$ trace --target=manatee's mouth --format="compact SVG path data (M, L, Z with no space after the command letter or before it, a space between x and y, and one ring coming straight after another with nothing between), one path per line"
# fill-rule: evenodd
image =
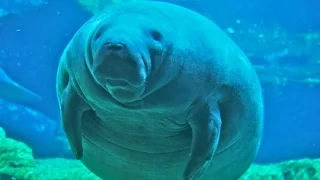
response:
M144 59L140 53L136 52L137 53L130 53L115 55L104 56L101 64L96 66L96 68L94 68L93 75L95 78L97 83L101 86L116 100L121 103L125 103L137 101L141 96L144 91L148 71L146 66L147 66Z
M119 62L123 62L123 64L120 64L116 66L112 67L112 65L106 65L102 71L107 71L102 75L104 79L101 83L105 86L111 88L119 88L124 89L137 88L145 86L146 80L148 76L149 72L148 71L148 65L147 65L144 57L138 53L134 55L132 54L128 54L124 55L120 58L115 57L114 63Z
M106 86L119 87L124 87L128 85L128 84L125 80L121 80L107 79L106 82Z

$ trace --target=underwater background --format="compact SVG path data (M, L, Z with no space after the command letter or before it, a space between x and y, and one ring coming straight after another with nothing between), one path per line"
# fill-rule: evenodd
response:
M211 0L166 0L199 12L217 23L239 46L246 54L255 66L263 87L265 103L265 123L262 143L255 163L244 176L243 179L282 179L289 180L293 179L320 180L320 174L320 13L320 1L314 0ZM58 63L63 50L74 34L91 16L109 4L120 2L120 0L0 0L0 180L15 179L23 180L30 179L60 180L65 179L97 179L78 162L74 160L60 124L59 108L56 95L55 82Z

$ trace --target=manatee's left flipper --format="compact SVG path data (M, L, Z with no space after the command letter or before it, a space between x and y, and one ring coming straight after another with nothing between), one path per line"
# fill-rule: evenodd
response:
M61 116L62 120L63 128L65 132L73 153L75 155L76 159L81 159L83 155L83 151L81 133L81 128L82 116L85 110L87 109L86 104L83 100L78 94L75 90L73 86L69 83L62 93L61 104Z
M201 177L211 162L211 160L217 148L220 136L221 124L221 120L219 108L217 104L209 104L206 102L200 100L193 104L189 111L188 118L188 122L192 129L193 138L192 139L191 150L185 171L184 172L184 180L195 180Z

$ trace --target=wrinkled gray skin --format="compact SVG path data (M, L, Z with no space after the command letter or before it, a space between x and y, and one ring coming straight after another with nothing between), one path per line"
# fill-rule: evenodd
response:
M146 2L133 2L113 5L91 19L79 30L64 51L59 67L57 79L57 89L64 129L74 154L94 173L103 179L109 180L234 180L240 177L248 168L255 158L261 140L263 117L263 100L259 80L251 64L243 53L215 24L199 14L178 6L166 3L145 1Z

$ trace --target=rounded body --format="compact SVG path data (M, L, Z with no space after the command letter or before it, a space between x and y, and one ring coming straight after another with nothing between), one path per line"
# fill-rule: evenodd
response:
M192 151L194 126L188 119L192 116L201 123L202 119L213 114L218 117L211 122L221 120L217 145L209 162L199 178L194 177L190 179L213 180L236 180L247 170L254 160L258 150L262 133L263 115L263 101L260 83L252 65L243 53L226 34L208 19L192 11L172 4L146 1L117 4L107 8L87 22L77 33L67 47L60 62L57 80L57 88L59 101L62 105L65 97L63 93L68 86L73 89L72 94L84 103L81 119L81 134L83 153L81 160L93 173L106 180L177 180L182 178ZM109 41L110 37L119 37L124 44L121 48L117 45L116 54L112 48L113 56L110 55L110 48L101 50L101 42ZM133 88L119 87L120 79L135 87ZM194 109L200 109L210 107L207 114L195 113ZM66 113L71 107L62 107L62 114ZM70 123L64 119L67 133ZM122 78L109 80L108 77L120 77L120 73ZM72 145L73 140L70 134L69 139ZM142 60L138 58L141 53Z

